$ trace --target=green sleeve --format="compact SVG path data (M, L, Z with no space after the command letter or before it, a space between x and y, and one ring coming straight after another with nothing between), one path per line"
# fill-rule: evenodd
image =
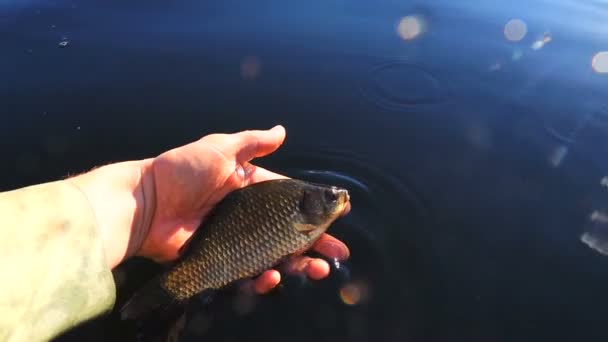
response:
M0 292L0 341L46 341L80 323L110 311L114 305L116 289L111 271L107 265L94 213L83 193L71 183L64 181L57 181L0 193Z

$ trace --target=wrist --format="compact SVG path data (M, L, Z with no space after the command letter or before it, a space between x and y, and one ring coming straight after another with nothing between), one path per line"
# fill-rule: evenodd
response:
M106 165L77 176L72 177L66 180L80 188L88 200L96 218L100 237L103 243L108 266L112 269L128 258L136 253L147 233L153 211L149 204L154 202L152 195L154 189L150 166L152 159L122 162Z

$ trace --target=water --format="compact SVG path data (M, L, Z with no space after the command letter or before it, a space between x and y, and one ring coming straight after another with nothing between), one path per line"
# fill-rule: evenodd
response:
M607 339L608 333L602 328L608 313L608 257L602 254L608 198L603 179L607 176L608 122L607 26L608 4L604 1L513 1L503 4L487 1L309 1L298 3L273 0L247 1L118 1L0 2L0 77L0 139L3 149L2 190L53 179L111 161L147 157L213 132L270 127L281 122L288 130L286 145L259 164L293 176L336 183L352 190L353 210L331 230L350 245L352 258L324 282L289 279L276 294L252 298L228 294L208 305L192 304L184 322L187 332L183 340L238 341L262 337L266 340L371 341L557 341ZM129 332L109 317L65 338L127 338ZM147 264L133 264L131 270L117 273L123 296L155 269Z

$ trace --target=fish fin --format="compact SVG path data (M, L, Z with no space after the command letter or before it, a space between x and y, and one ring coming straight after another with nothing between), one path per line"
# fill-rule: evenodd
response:
M294 226L296 230L300 232L307 233L311 232L317 229L317 227L311 224L295 223L294 222Z
M144 320L153 315L158 316L167 316L177 309L182 303L174 298L160 286L160 277L158 276L134 293L132 297L120 308L120 316L122 320Z

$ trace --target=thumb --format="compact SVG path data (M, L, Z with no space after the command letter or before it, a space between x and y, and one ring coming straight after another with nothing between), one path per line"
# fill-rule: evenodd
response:
M243 163L255 158L264 156L272 153L278 149L283 143L286 136L286 132L284 126L278 125L268 130L251 130L235 133L233 136L235 140L233 145L235 156L237 161Z

